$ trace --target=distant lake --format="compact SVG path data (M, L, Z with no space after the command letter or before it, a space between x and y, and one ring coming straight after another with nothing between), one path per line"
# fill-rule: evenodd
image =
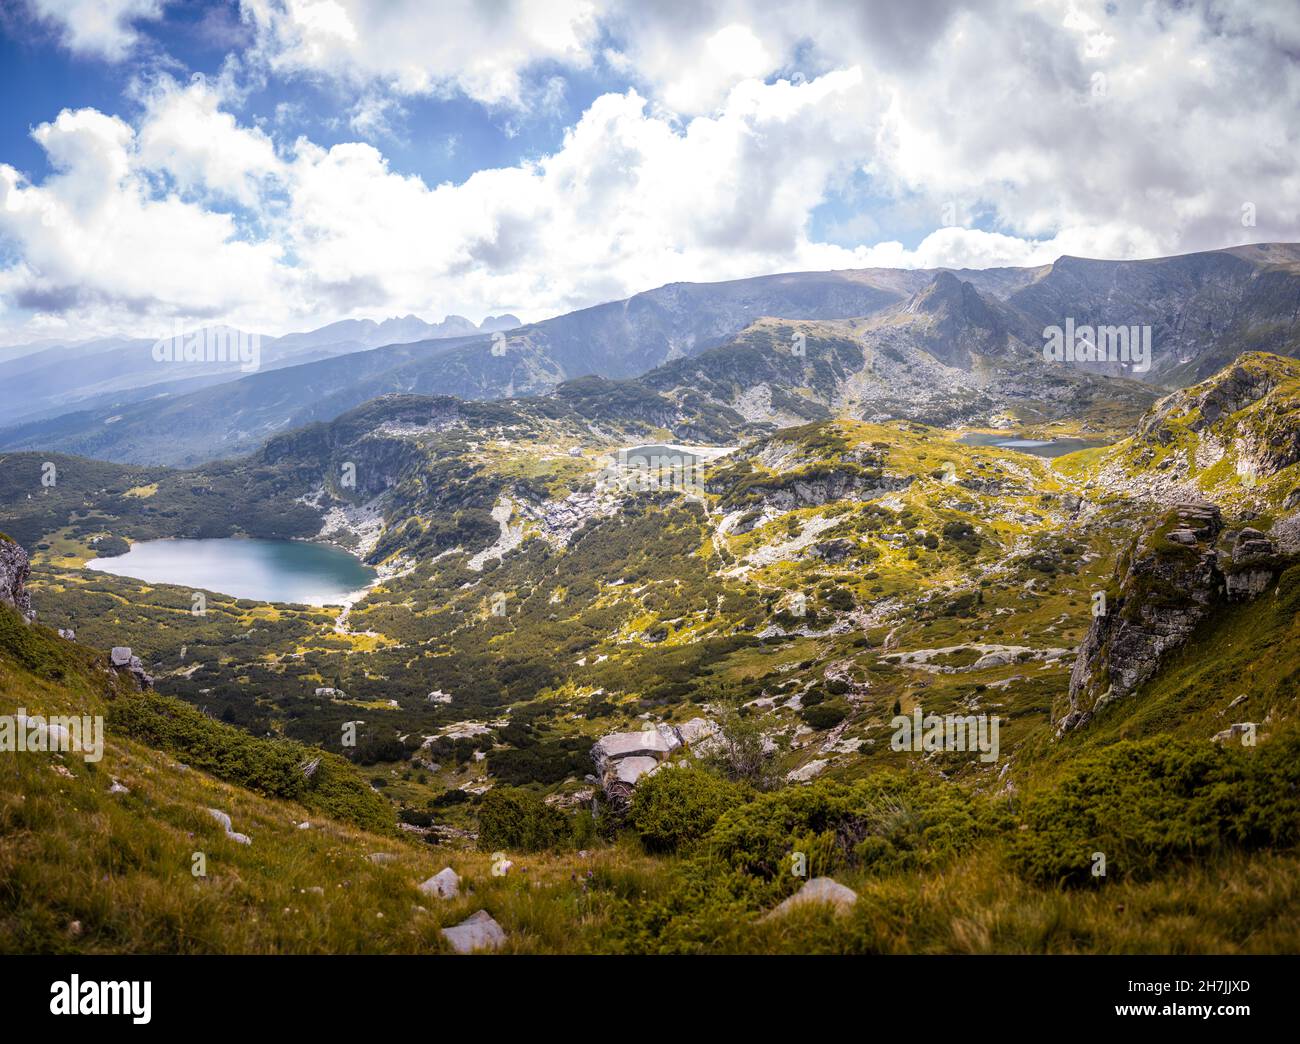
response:
M261 601L332 605L344 603L346 596L369 585L377 573L346 552L330 546L298 541L227 538L223 539L164 539L135 543L126 555L88 561L86 568L158 584L169 584Z
M969 433L957 440L963 444L977 446L989 446L1014 450L1047 458L1053 458L1085 449L1107 445L1106 441L1071 438L1062 438L1050 440L1036 440L1011 437L1005 435L982 433Z

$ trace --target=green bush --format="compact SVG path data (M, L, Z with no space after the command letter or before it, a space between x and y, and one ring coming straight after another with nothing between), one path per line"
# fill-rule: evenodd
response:
M628 821L649 850L661 852L671 852L701 839L725 812L743 803L749 794L746 788L698 767L689 766L680 768L668 768L640 781L635 791Z
M516 788L498 787L487 792L483 797L478 817L479 847L484 850L500 849L533 852L557 847L570 836L569 819L559 810L547 805L540 797L528 791Z
M780 881L791 876L791 854L802 851L808 858L807 877L829 873L844 865L884 871L930 866L967 848L982 832L992 828L997 818L984 800L957 785L915 776L880 774L849 784L825 781L766 794L723 815L707 837L708 856L761 881Z
M839 724L849 715L851 708L847 701L840 699L830 699L811 706L804 706L800 713L802 720L813 729L820 730L830 729Z
M1123 741L1079 760L1056 785L1028 800L1023 818L1028 829L1018 832L1012 847L1013 861L1025 878L1049 883L1082 884L1103 879L1093 876L1094 852L1105 855L1106 878L1149 879L1171 861L1203 858L1233 847L1249 849L1294 844L1300 837L1300 733L1292 730L1254 749L1161 737L1138 741Z

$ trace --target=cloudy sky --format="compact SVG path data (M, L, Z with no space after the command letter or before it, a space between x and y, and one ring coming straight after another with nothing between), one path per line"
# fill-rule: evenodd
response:
M1300 21L1297 0L1181 3L1074 0L655 0L242 0L0 0L0 344L114 332L156 337L181 323L223 321L273 334L352 317L516 314L528 321L680 280L715 280L787 270L888 266L1039 265L1062 255L1140 257L1300 237Z

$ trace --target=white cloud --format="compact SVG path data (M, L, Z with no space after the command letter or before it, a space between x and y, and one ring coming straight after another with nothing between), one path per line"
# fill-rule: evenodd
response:
M240 127L232 114L220 110L220 95L199 78L183 88L165 78L146 97L146 112L139 137L136 161L142 167L168 172L183 191L205 190L235 200L247 206L255 203L265 181L278 175L282 169L270 137L260 129Z
M435 187L393 169L375 144L276 140L225 110L226 89L163 81L146 98L137 126L94 111L65 112L35 133L60 172L33 186L0 166L0 233L18 246L19 262L0 275L0 293L32 321L131 326L143 315L203 314L272 331L349 315L515 312L534 319L677 280L715 280L792 269L1043 264L1061 255L1148 256L1261 240L1300 239L1300 178L1295 165L1300 76L1292 56L1298 35L1274 4L1215 11L1142 5L1114 12L1094 0L1046 0L989 7L937 0L913 7L802 0L618 6L599 25L587 5L572 4L507 25L459 8L411 11L409 22L342 0L275 6L255 0L264 60L364 84L350 114L355 132L376 141L407 91L460 90L483 101L520 107L511 119L558 106L564 82L545 62L583 63L585 51L617 40L617 52L590 59L622 68L642 86L598 97L549 155ZM869 204L865 215L839 204L830 244L812 238L812 213L850 188ZM1256 205L1258 226L1239 223L1246 202ZM906 227L910 248L877 230ZM468 20L457 35L441 20L459 14ZM956 227L940 227L950 205Z
M473 0L388 0L379 4L356 0L244 0L244 8L258 30L260 56L280 72L326 73L359 84L375 81L400 94L428 94L458 91L475 100L493 105L524 106L523 77L529 69L547 60L585 68L596 31L596 6L588 0L505 0L487 5Z
M160 19L164 0L31 0L31 8L37 16L56 25L66 46L75 52L95 55L113 61L122 60L139 40L132 22Z

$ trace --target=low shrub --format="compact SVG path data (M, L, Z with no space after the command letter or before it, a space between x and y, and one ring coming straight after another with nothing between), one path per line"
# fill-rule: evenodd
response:
M1293 729L1254 749L1163 737L1121 742L1078 760L1054 786L1029 798L1023 815L1027 828L1016 835L1012 848L1012 860L1023 877L1045 883L1084 884L1104 879L1093 875L1096 852L1105 856L1106 878L1145 880L1154 876L1171 861L1201 859L1230 848L1250 849L1294 844L1300 837L1300 733Z
M563 812L548 805L538 796L529 791L508 787L496 787L483 796L478 816L479 848L485 850L497 849L532 852L555 848L571 836L568 819Z
M696 766L668 768L640 781L635 791L629 815L629 823L650 851L673 852L702 839L725 812L745 802L750 794L747 788Z

